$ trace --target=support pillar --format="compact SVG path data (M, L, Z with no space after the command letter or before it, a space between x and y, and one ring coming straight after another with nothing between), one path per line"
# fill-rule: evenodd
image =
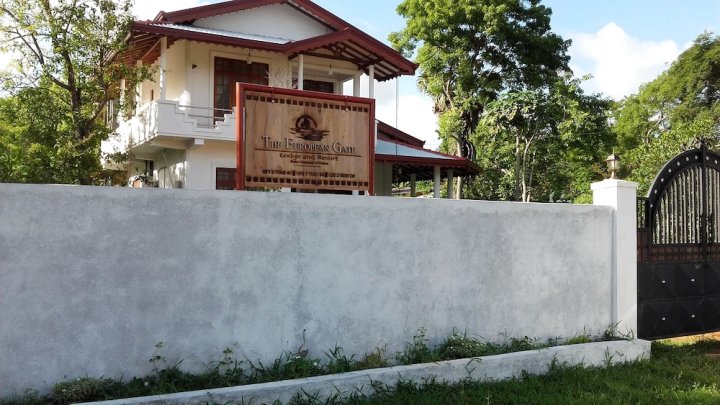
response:
M447 173L447 199L453 199L454 191L454 185L453 170L448 168Z
M637 322L637 244L636 201L637 183L614 179L610 179L592 184L593 198L593 205L612 207L614 211L613 216L612 245L613 249L612 298L612 324L616 325L618 333L625 334L631 332L636 334L638 329Z
M434 166L434 193L433 198L440 198L440 192L441 174L441 170L440 166Z
M369 69L369 93L368 97L372 99L374 99L375 89L375 66L370 64Z
M167 37L160 37L160 58L159 62L160 66L159 73L160 76L159 81L160 92L159 99L163 101L166 100L167 92Z
M143 100L143 93L142 95L143 86L142 82L138 82L136 85L135 93L135 103L136 109L139 109L142 104ZM137 60L136 63L136 67L140 68L144 65L143 64L142 60Z
M360 76L359 74L354 76L353 81L353 96L358 97L360 97L361 93L361 74Z
M124 115L120 112L123 111L125 105L126 97L126 80L121 78L120 85L119 107L117 111L114 110L112 111L115 116L114 119L120 120L124 120L125 119L121 117Z
M304 88L304 56L303 54L299 54L298 59L298 81L297 86L298 90L303 90Z
M411 173L413 174L410 174L410 195L411 197L415 197L417 196L416 189L416 180L417 176L415 173Z

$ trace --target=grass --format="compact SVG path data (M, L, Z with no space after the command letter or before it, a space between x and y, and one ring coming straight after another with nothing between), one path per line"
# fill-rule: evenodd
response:
M293 402L297 404L333 403L342 404L544 404L720 404L720 360L711 354L720 352L720 340L705 340L696 342L659 341L652 344L653 359L603 368L566 367L555 365L546 376L528 376L503 382L482 383L469 381L454 385L447 385L431 381L419 387L409 383L402 383L390 388L378 387L373 398L354 398L342 401L335 399L323 402L314 400L310 397L296 398Z
M162 355L163 342L157 344L149 361L152 365L153 373L144 377L136 377L126 381L101 378L83 377L55 384L50 394L41 396L33 392L26 392L11 398L0 399L0 405L66 404L76 402L136 397L277 381L391 366L395 364L413 364L497 354L536 349L562 344L585 343L593 340L587 333L564 340L559 338L543 342L526 337L520 338L509 338L503 343L485 342L464 332L455 331L437 347L429 347L426 330L421 328L415 334L412 341L392 359L387 358L386 347L379 347L359 359L346 355L342 347L337 346L324 353L325 360L309 357L304 342L296 352L286 352L269 364L236 359L231 348L225 349L220 357L207 364L205 372L198 374L191 374L181 369L182 361L170 362ZM607 331L599 340L611 340L611 334ZM400 386L395 391L400 392L411 388ZM394 390L383 389L379 391L384 395ZM312 402L312 397L308 396L303 400Z

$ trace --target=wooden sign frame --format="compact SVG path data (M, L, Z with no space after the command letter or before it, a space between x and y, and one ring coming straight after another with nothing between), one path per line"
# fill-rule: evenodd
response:
M374 194L375 126L375 100L371 99L242 83L236 83L237 112L236 129L237 150L236 190L259 187L340 190L365 190L370 196Z

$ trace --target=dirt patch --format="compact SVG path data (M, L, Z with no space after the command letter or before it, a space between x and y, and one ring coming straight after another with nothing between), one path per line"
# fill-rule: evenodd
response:
M711 333L701 334L674 338L668 339L672 342L681 343L694 343L699 341L703 341L712 340L720 341L720 332L716 332L715 333ZM718 354L720 354L720 347L718 350Z

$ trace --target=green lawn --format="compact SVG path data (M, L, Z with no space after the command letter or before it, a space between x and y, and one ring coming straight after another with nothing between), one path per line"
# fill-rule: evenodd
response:
M636 363L601 369L567 368L559 367L546 376L530 376L506 382L488 383L468 382L451 386L431 383L419 388L408 385L401 385L377 394L372 398L356 398L341 403L354 404L653 404L720 404L720 359L706 356L706 353L720 352L720 341L705 340L695 343L655 342L652 349L653 355L652 359ZM308 398L296 403L316 403Z

